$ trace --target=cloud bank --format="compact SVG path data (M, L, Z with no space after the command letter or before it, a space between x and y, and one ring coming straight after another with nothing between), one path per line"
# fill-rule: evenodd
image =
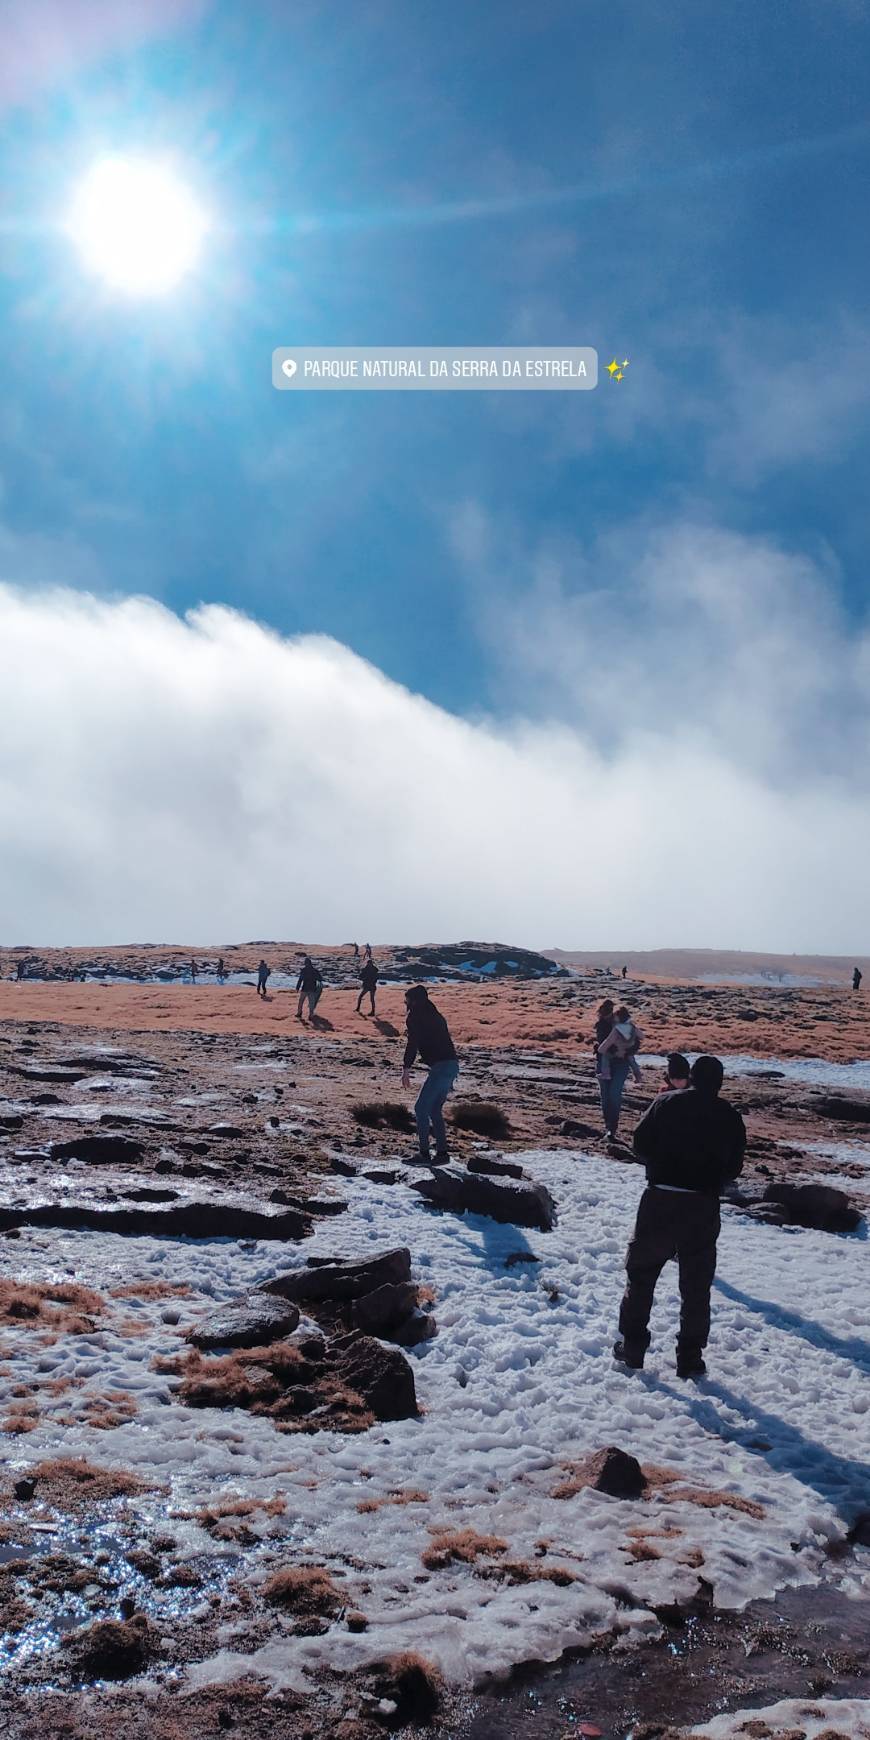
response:
M648 947L678 944L847 953L866 946L866 867L870 850L870 650L836 615L827 574L765 545L683 526L654 540L619 589L589 585L573 596L556 565L537 573L537 590L511 598L508 576L501 629L504 663L523 663L529 706L511 719L462 720L410 693L332 639L283 639L236 612L206 605L182 620L151 599L108 600L73 591L0 589L0 830L0 938L5 944L306 938L313 940L495 938L533 946Z

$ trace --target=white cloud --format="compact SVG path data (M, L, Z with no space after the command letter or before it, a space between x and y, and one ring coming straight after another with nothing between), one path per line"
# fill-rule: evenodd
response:
M229 610L206 606L182 621L154 601L100 599L68 591L0 591L0 819L0 904L3 941L224 940L266 936L319 940L490 937L541 945L636 946L676 943L849 951L863 935L870 827L852 697L844 714L839 768L754 756L750 749L759 732L776 744L795 713L793 659L809 637L798 684L818 694L822 669L852 654L835 620L814 614L809 570L780 555L746 546L740 609L726 598L725 564L714 551L690 597L687 554L670 592L662 578L668 550L649 555L651 600L642 608L630 589L584 614L553 599L532 652L537 673L551 656L562 703L556 722L469 723L405 691L346 649L324 637L285 641ZM672 654L672 614L690 612L695 660ZM603 707L616 727L605 743L588 718ZM726 728L702 728L705 688ZM567 706L570 665L582 705ZM790 596L799 620L784 625ZM771 608L781 637L772 642Z

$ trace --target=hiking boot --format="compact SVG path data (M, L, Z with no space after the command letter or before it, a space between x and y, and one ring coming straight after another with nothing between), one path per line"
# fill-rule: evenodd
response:
M450 1158L449 1154L445 1151L440 1151L435 1154L434 1159L431 1163L439 1166L449 1164Z
M644 1351L627 1345L620 1337L613 1346L613 1358L630 1370L642 1370L644 1362Z
M690 1354L688 1355L678 1355L676 1368L677 1376L684 1380L699 1380L707 1375L707 1367L700 1354Z

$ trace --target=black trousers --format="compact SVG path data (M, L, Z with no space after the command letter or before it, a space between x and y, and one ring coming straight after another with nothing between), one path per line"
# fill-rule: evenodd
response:
M648 1327L656 1284L664 1265L673 1258L678 1261L681 1313L677 1350L678 1357L699 1355L708 1342L710 1326L710 1293L716 1265L716 1249L720 1223L719 1199L699 1193L684 1194L647 1187L640 1202L634 1233L629 1245L626 1260L627 1285L620 1309L619 1329L626 1348L642 1354L650 1344Z

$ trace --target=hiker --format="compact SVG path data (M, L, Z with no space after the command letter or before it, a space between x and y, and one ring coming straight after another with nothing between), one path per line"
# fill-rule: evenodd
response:
M307 999L309 1019L313 1019L314 1013L323 989L322 975L312 962L310 956L305 955L296 988L299 993L297 1012L297 1019L303 1019L303 1004Z
M197 982L197 969L195 961L191 958L190 969L191 982L195 985Z
M267 993L267 984L271 970L267 962L261 958L258 968L257 981L257 994L265 1000Z
M690 1085L690 1065L684 1054L670 1053L666 1060L662 1085L659 1090L660 1094L675 1091L686 1091Z
M615 1358L630 1369L641 1370L650 1340L648 1327L656 1283L667 1260L678 1261L681 1315L676 1351L678 1377L698 1379L707 1373L703 1355L709 1336L711 1287L715 1271L720 1218L719 1197L724 1186L741 1174L747 1135L741 1115L720 1093L725 1071L717 1057L700 1056L691 1068L689 1089L660 1095L649 1107L634 1132L634 1153L645 1164L647 1181L626 1258L627 1285L619 1313L620 1337L613 1349Z
M424 1163L430 1163L430 1126L435 1139L435 1164L442 1164L449 1159L443 1112L444 1103L455 1084L459 1070L457 1055L444 1016L431 1001L425 986L415 985L405 993L407 1013L407 1041L403 1060L402 1087L410 1088L410 1072L418 1054L429 1072L416 1101L414 1110L418 1135L419 1158Z
M623 981L627 978L628 970L627 965L623 965L621 972L621 976Z
M366 943L364 951L364 964L372 962L372 951L370 943Z
M637 1082L642 1077L635 1057L640 1048L641 1036L625 1006L620 1006L614 1013L609 1033L596 1046L596 1065L606 1137L611 1143L616 1141L625 1083L630 1072Z
M852 985L853 991L859 991L863 975L859 967L856 965L853 970L852 981Z
M218 960L216 971L216 976L219 982L223 982L225 975L225 970L224 959L221 955Z
M355 960L359 960L359 950L358 943L354 942L353 945L353 956Z
M375 1016L375 996L379 975L379 971L375 963L370 959L364 963L360 973L360 989L355 1012L360 1015L362 1001L367 994L370 998L370 1015Z

